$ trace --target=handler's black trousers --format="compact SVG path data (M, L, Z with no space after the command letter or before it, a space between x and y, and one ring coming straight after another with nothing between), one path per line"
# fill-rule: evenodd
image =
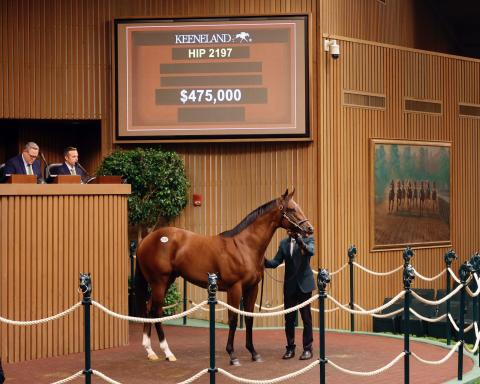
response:
M310 304L298 310L300 311L303 324L303 349L306 350L312 351L313 336L312 327L312 318ZM298 304L302 303L311 298L312 292L305 293L300 290L298 286L294 292L284 293L284 305L286 309L296 306ZM287 349L291 350L295 349L295 311L285 315L285 330L287 342Z

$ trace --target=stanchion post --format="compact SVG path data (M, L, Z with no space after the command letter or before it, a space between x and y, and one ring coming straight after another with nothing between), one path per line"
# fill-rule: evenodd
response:
M348 250L349 264L349 274L350 280L349 278L350 292L350 300L349 305L352 310L354 309L354 264L353 264L355 256L357 252L355 245L351 245ZM355 328L355 320L354 315L352 312L350 315L350 324L351 332L354 332Z
M217 289L217 275L214 273L208 273L208 299L210 319L209 320L210 328L209 326L210 338L210 367L208 370L210 374L210 384L215 384L217 368L215 366L215 306L217 303L216 295Z
M404 264L403 277L403 281L405 293L404 306L404 312L403 316L404 320L404 354L405 352L404 361L404 383L407 384L409 383L410 373L409 358L411 353L410 350L409 340L410 332L410 325L409 321L411 286L412 281L415 277L414 269L410 263L410 261L414 254L410 247L407 247L403 253Z
M128 300L129 308L129 314L133 316L135 315L135 301L136 303L135 296L135 258L137 246L137 242L134 240L132 240L129 245L129 249L130 271L130 277L129 302Z
M446 296L452 291L450 286L451 282L450 272L449 274L449 268L451 268L452 262L457 258L456 254L454 250L450 250L445 254L444 259L446 267ZM450 314L450 298L446 302L446 311L447 315L446 328L446 333L447 345L450 345L451 341L451 326L448 317L449 312Z
M319 346L320 352L319 356L320 366L320 384L325 384L325 364L327 363L327 359L325 357L325 305L326 291L325 293L326 286L330 281L330 276L328 270L322 269L318 271L317 282L319 293Z
M462 285L460 299L459 330L459 341L460 343L458 353L458 360L457 379L462 381L463 373L463 359L464 337L464 333L465 321L464 317L465 305L465 285L468 278L473 270L472 265L467 261L460 266L459 273L460 280Z
M80 289L83 293L83 297L82 304L84 308L84 338L85 360L85 368L83 372L85 376L85 384L91 384L92 369L91 368L91 339L90 308L92 303L91 298L91 293L92 289L91 284L91 278L90 274L80 273Z
M183 312L186 312L187 310L187 282L185 278L183 278ZM187 316L183 316L183 321L182 319L183 325L185 325L187 324Z

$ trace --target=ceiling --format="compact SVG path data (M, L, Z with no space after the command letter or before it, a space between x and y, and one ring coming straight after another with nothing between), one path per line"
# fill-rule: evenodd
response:
M480 58L480 0L428 0L430 8L446 34L451 47L451 54L477 58Z

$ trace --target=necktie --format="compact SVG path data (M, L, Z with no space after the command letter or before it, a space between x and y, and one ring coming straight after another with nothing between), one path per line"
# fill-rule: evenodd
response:
M290 249L290 255L293 256L293 252L295 243L295 239L293 238L291 238Z
M29 175L33 175L32 165L31 164L27 164L27 174Z
M70 171L71 175L76 175L76 172L74 167L73 167L69 169L71 170Z

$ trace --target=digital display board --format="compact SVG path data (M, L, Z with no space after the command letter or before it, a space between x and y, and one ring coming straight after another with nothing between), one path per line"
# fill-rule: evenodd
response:
M181 20L137 19L115 20L115 84L116 106L115 117L116 141L129 140L200 140L216 138L222 139L269 138L309 138L308 36L308 16L292 16Z

